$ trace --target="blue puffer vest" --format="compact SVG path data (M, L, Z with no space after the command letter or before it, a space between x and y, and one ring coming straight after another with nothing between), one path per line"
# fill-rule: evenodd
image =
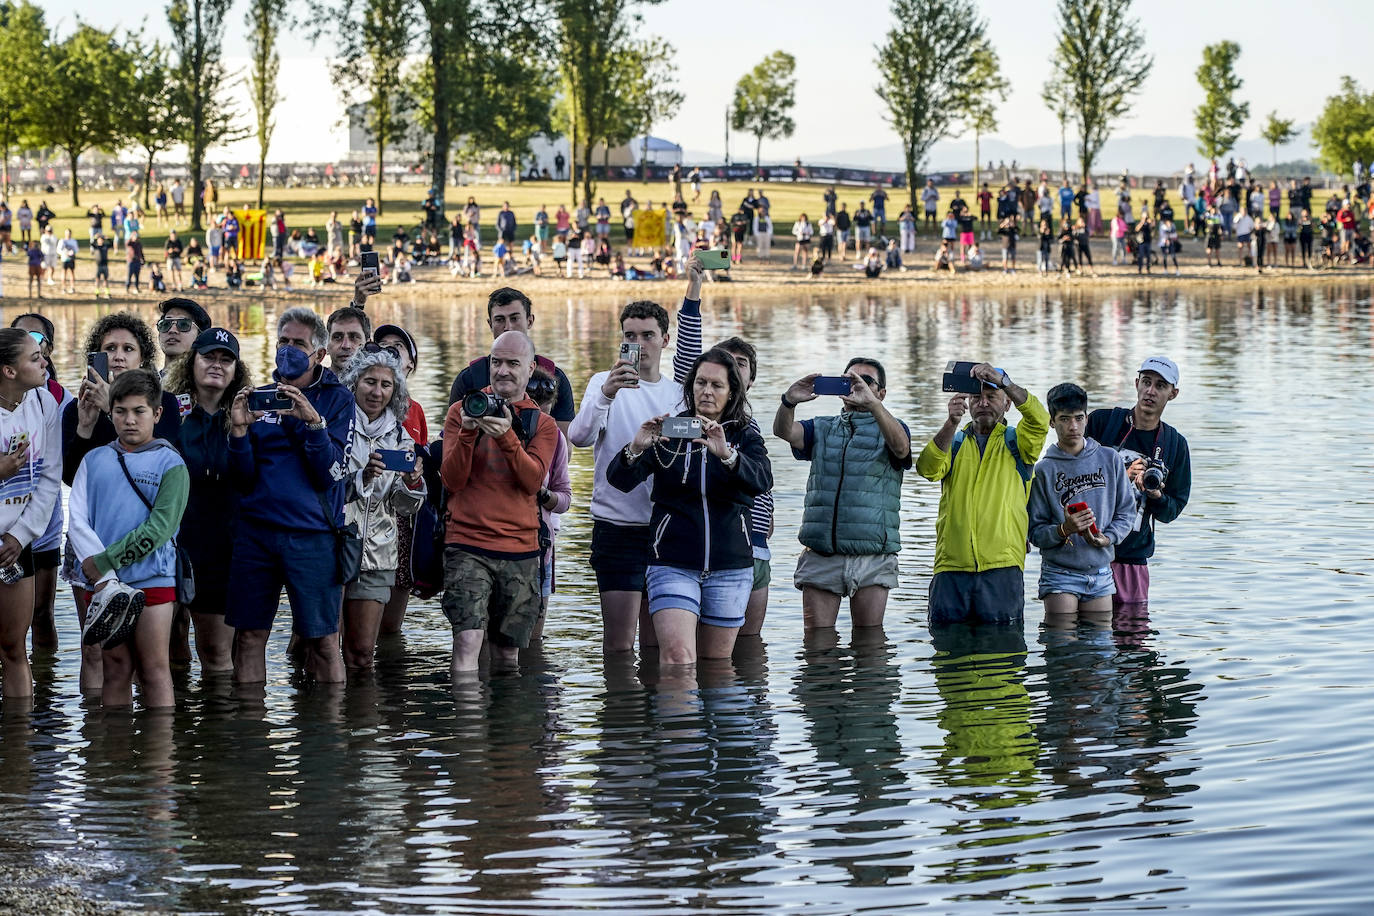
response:
M846 412L839 416L815 418L812 458L799 539L804 546L821 553L851 555L897 553L900 549L900 490L903 473L892 465L886 443L877 422L871 414Z

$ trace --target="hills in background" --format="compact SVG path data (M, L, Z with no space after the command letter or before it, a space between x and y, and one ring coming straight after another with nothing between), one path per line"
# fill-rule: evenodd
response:
M1108 140L1098 159L1099 171L1115 172L1125 168L1134 174L1163 176L1181 172L1190 161L1200 174L1206 171L1206 161L1197 151L1195 137L1135 135ZM1061 163L1060 144L1019 145L995 136L981 140L981 157L984 167L990 159L996 164L1016 162L1020 171L1028 168L1058 171ZM839 150L802 156L803 164L843 166L898 171L904 168L901 146L897 142L881 146ZM936 143L929 159L928 171L971 171L974 159L974 142L969 139ZM1238 141L1233 155L1238 160L1244 157L1251 166L1271 164L1273 154L1268 144L1258 138ZM1294 142L1278 147L1278 162L1313 159L1317 157L1305 125ZM684 150L687 164L721 162L721 151ZM1076 142L1071 133L1067 140L1068 169L1075 171ZM752 143L745 142L732 151L737 161L747 161Z

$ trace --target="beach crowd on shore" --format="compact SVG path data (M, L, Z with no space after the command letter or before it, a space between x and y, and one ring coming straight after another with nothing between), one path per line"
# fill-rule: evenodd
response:
M1190 162L1173 188L1159 178L1146 188L1124 171L1114 187L1001 171L997 186L984 181L965 198L959 189L941 190L932 179L898 210L901 189L826 187L814 211L802 212L791 225L775 225L766 183L749 188L732 207L717 189L705 188L700 170L675 170L662 199L638 201L628 188L618 201L584 199L579 205L540 206L522 219L506 201L493 214L472 195L450 215L431 194L415 219L385 226L374 197L347 215L333 211L321 226L296 226L282 208L266 214L258 253L249 253L248 230L211 180L200 191L210 223L200 236L175 228L186 223L187 191L178 180L156 189L152 213L121 199L88 207L86 239L55 231L53 212L44 199L35 211L25 198L14 211L0 201L0 249L27 259L27 296L41 299L47 286L109 298L120 291L110 261L124 262L123 292L206 290L289 290L351 281L363 252L377 250L384 281L398 284L447 275L464 278L536 276L568 279L663 280L681 276L691 251L699 245L728 252L731 265L778 263L821 279L851 266L868 279L919 270L945 274L999 270L1009 274L1032 264L1017 253L1029 245L1038 274L1062 277L1091 274L1107 264L1134 266L1137 273L1180 271L1179 258L1191 237L1210 268L1230 266L1258 272L1370 265L1374 204L1367 170L1356 162L1353 183L1322 191L1308 177L1260 180L1233 159L1198 173ZM159 252L144 244L144 234L170 228Z
M529 296L507 285L491 291L486 308L493 341L453 381L441 431L432 431L405 382L424 355L403 326L372 324L366 301L383 290L379 274L359 271L350 302L325 316L300 305L277 313L275 371L255 387L231 331L217 326L194 298L163 299L155 328L127 311L100 315L88 330L86 375L68 391L53 374L54 324L39 312L17 316L0 334L0 655L6 704L33 695L27 647L56 648L55 597L59 579L71 587L82 626L81 689L110 706L130 705L136 683L147 707L175 704L171 665L191 661L190 633L202 671L252 686L268 679L266 647L284 589L291 614L291 658L318 682L334 683L372 667L378 637L402 629L411 596L436 597L454 635L450 665L454 679L473 677L486 656L493 671L518 669L520 650L540 641L556 579L560 517L589 510L593 524L588 562L597 577L606 653L651 652L670 667L730 656L738 638L761 632L772 582L770 539L794 527L804 549L793 574L807 632L835 628L845 598L855 627L881 626L903 539L900 511L907 470L942 486L928 612L931 626L1020 627L1024 616L1023 574L1028 542L1043 553L1039 588L1048 626L1111 625L1114 613L1144 612L1157 523L1173 522L1187 505L1192 480L1187 442L1161 415L1180 390L1180 368L1165 356L1151 356L1135 371L1136 404L1088 411L1088 393L1071 381L1051 386L1043 401L991 361L952 362L943 378L949 416L917 451L909 427L884 406L890 379L879 360L856 353L769 394L752 390L762 353L737 336L703 348L700 291L709 273L701 244L684 259L684 297L675 317L650 298L629 301L619 313L619 345L575 402L571 379L535 348L536 310ZM801 518L775 518L766 410L772 408L771 434L810 469ZM571 448L591 448L594 477L590 506L575 511L568 470ZM798 421L796 407L819 398L835 409Z

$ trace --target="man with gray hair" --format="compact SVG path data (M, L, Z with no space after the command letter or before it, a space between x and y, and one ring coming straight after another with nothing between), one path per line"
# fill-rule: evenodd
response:
M250 400L254 392L239 390L230 412L229 472L242 492L230 574L235 590L225 621L236 629L233 658L235 680L241 683L265 682L265 649L284 585L291 606L294 632L299 636L308 672L321 682L337 682L345 679L338 638L342 588L358 571L343 568L343 508L347 475L346 464L355 415L354 397L322 363L326 352L326 328L319 316L306 307L285 310L277 321L278 345L272 383L256 390L278 396L275 405L255 405Z

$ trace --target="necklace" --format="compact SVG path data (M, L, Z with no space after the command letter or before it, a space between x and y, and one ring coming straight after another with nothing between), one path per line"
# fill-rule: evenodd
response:
M10 406L6 407L7 410L14 411L18 409L23 400L22 395L19 400L13 400L2 394L0 394L0 402L7 402Z

